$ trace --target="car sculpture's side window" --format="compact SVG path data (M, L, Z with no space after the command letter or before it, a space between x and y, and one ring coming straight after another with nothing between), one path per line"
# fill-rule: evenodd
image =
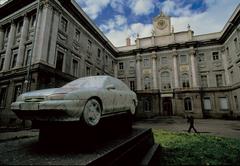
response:
M116 89L126 91L127 91L130 89L126 86L128 85L124 85L126 84L124 83L120 80L116 79L112 79L114 83L114 84L116 87Z

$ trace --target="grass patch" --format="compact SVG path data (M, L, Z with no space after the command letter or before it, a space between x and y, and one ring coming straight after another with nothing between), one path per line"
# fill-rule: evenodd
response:
M199 134L169 132L161 130L153 129L154 136L155 142L161 144L162 148L161 161L161 165L240 165L240 139L235 139L218 137Z

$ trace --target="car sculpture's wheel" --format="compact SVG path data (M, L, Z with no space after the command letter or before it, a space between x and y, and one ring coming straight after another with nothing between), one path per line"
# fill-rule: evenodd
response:
M94 99L89 99L91 100L88 100L85 106L83 114L83 118L85 123L89 126L95 126L99 123L101 116L101 106L98 101Z

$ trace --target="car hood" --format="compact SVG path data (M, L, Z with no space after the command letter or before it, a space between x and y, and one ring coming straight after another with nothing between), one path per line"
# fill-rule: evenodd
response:
M52 88L50 89L38 90L30 92L25 93L20 96L24 98L39 97L45 97L53 94L60 93L68 93L74 90L75 89L65 88Z

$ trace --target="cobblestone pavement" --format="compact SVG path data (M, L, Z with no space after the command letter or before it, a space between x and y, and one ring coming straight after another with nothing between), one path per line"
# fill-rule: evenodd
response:
M223 137L236 138L240 139L240 121L238 120L229 120L209 119L195 119L194 125L197 130L200 134L214 135ZM142 120L135 122L134 125L136 127L150 128L157 129L161 129L169 131L180 132L187 132L189 126L189 122L188 124L186 119L182 117L155 117L151 119Z
M225 137L236 138L240 139L240 121L234 120L236 121L230 120L208 119L195 119L195 127L200 134L203 134L219 136ZM160 129L161 129L169 131L182 132L187 132L189 125L187 122L187 120L181 117L155 117L150 119L140 120L134 123L133 127ZM39 130L35 129L27 129L29 130L13 131L1 131L0 134L0 142L10 140L17 139L21 138L34 137L38 136L39 132Z

